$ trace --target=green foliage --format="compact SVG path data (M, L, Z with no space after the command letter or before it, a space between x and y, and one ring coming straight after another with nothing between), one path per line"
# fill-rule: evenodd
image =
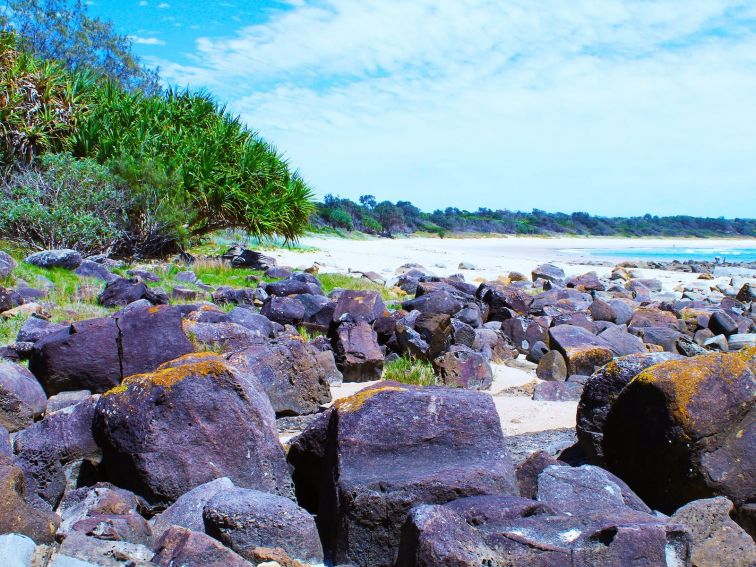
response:
M92 89L94 82L91 75L85 72L73 74L65 71L63 67L56 63L39 59L18 48L15 34L0 33L0 166L7 166L19 163L31 163L36 156L45 152L58 152L64 150L67 140L75 130L82 113L77 110L87 107L92 101Z
M405 384L427 386L436 384L436 377L431 363L405 357L401 357L386 364L383 371L382 379L399 382Z
M368 216L362 218L362 223L366 231L370 233L380 233L382 229L382 226L375 218Z
M353 231L354 227L352 216L346 211L342 209L335 209L328 214L327 217L331 225L337 228L340 228Z
M335 289L365 290L378 292L384 301L391 301L399 298L391 289L362 277L356 278L346 274L330 273L322 273L317 276L321 284L323 291L328 294Z
M132 53L132 40L115 32L112 22L90 17L86 13L87 3L77 0L7 0L0 3L0 28L15 31L21 37L24 49L43 59L57 61L66 68L72 70L87 69L116 83L127 90L140 90L151 93L159 91L158 72L144 67L138 57Z
M125 198L121 182L110 173L108 169L89 159L77 160L68 154L48 154L41 158L39 169L24 167L5 178L0 185L0 233L26 246L37 249L70 248L86 253L108 250L120 238L125 222Z

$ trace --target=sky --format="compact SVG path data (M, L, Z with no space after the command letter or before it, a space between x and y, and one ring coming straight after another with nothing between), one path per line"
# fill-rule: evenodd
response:
M166 84L206 89L280 150L320 196L328 193L354 199L368 193L381 200L409 200L426 211L451 206L473 211L480 207L529 211L533 209L621 216L650 213L737 217L756 217L756 0L726 0L320 0L187 2L147 0L92 0L89 13L111 19L120 33L131 36L137 53L150 65L157 65Z

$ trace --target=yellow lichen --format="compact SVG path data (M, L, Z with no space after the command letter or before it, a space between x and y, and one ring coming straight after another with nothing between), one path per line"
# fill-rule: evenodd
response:
M694 397L701 391L701 387L707 380L712 379L723 380L731 385L746 369L745 365L739 354L727 354L714 353L689 359L666 361L648 368L637 375L631 383L637 382L643 384L655 385L673 397L671 406L676 418L682 426L688 430L694 429L695 425L689 414L689 406ZM662 386L668 385L669 389Z
M146 387L159 386L164 389L169 389L189 376L214 379L229 371L228 368L221 358L213 353L192 353L161 365L156 372L133 375L126 378L119 385L104 393L103 396L119 395L125 393L133 386L141 386Z
M334 406L340 410L338 411L349 412L355 412L362 408L366 401L378 394L388 391L406 391L406 388L395 386L382 386L384 387L371 388L365 389L356 393L351 396L335 401Z

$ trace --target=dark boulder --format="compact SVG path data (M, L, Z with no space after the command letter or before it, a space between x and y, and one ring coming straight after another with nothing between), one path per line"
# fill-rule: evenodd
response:
M271 296L261 309L261 314L270 320L284 325L288 324L293 325L299 325L305 318L305 305L296 297L287 297Z
M145 284L137 279L131 279L119 278L108 283L98 298L99 303L105 307L122 307L141 299L145 299L154 305L164 304L168 304L168 299L150 288Z
M604 425L603 451L608 468L623 479L651 506L668 514L691 500L720 495L727 496L738 506L753 499L756 492L756 412L754 406L756 383L747 351L743 353L704 355L689 359L667 361L644 370L628 384L613 403Z
M542 264L533 269L531 274L533 281L540 279L556 283L560 282L565 278L565 274L564 270L552 264Z
M566 362L564 356L556 350L552 350L545 353L539 360L536 370L536 375L540 380L561 382L565 381L568 375Z
M241 325L254 333L254 335L263 338L267 338L273 336L273 328L270 320L262 314L257 313L251 309L242 307L234 307L227 315L231 322Z
M235 288L228 286L219 286L212 294L212 301L217 304L221 305L225 304L248 305L254 305L255 301L255 290L251 288Z
M668 353L645 353L626 356L615 359L595 372L586 383L578 405L576 430L580 444L589 462L599 465L603 465L603 430L607 415L614 401L627 384L639 373L649 367L665 361L683 359L679 355Z
M438 377L439 385L469 389L486 390L490 389L493 381L493 372L490 365L483 355L466 346L454 345L446 352L433 360L433 368Z
M725 336L729 336L738 332L738 327L737 323L733 318L733 317L724 311L721 310L714 312L709 320L708 328L716 335L724 334Z
M77 391L68 391L57 394L47 399L45 414L49 414L62 409L73 406L86 399L93 394L87 390L79 390Z
M407 311L417 310L423 313L452 315L461 310L463 306L463 302L448 291L433 291L411 300L406 301L402 303L402 308Z
M220 257L230 263L232 267L239 268L247 268L255 270L267 270L275 267L277 263L275 259L258 252L238 246L233 246Z
M222 477L200 485L181 495L178 499L162 512L153 518L152 523L153 533L158 537L172 526L178 526L198 532L204 532L205 527L203 517L203 510L208 501L217 493L234 487L233 483L228 477Z
M679 330L679 325L678 320L672 312L659 309L652 307L642 307L636 309L631 319L628 324L628 328L632 330L637 329L642 329L648 327L660 328L664 327L675 330Z
M448 314L436 313L423 313L415 320L414 329L428 345L427 358L431 360L439 356L451 346L452 336L452 331L451 318Z
M502 363L517 357L517 351L503 332L484 327L484 328L475 329L475 339L473 343L473 349L482 353L485 358L490 361L496 363Z
M569 401L578 401L583 391L583 385L577 382L552 381L546 382L538 383L535 388L532 399L536 401L564 402Z
M592 374L595 369L611 361L613 354L607 342L588 331L582 327L570 325L560 325L550 329L549 333L551 348L559 351L565 358L569 375L574 374Z
M150 563L165 567L250 567L254 565L223 545L215 539L201 532L177 526L171 526L158 539L154 547L155 554Z
M53 542L59 520L58 516L51 511L39 510L29 505L25 498L25 483L23 471L10 460L7 456L0 454L0 534L16 533L25 535L39 544L49 544Z
M75 323L65 330L45 337L36 343L32 349L29 368L41 383L48 395L53 395L66 390L88 390L101 393L120 383L123 377L153 370L162 363L192 351L193 347L183 330L180 312L174 307L157 306L130 310L119 316L88 320Z
M541 473L547 467L561 464L557 459L548 452L543 450L539 450L532 453L523 461L516 466L516 474L520 495L525 498L534 499L537 497L538 489L538 479Z
M505 448L499 418L490 395L475 391L434 387L417 388L393 383L384 383L338 401L292 442L288 457L294 468L294 477L299 502L316 516L326 554L333 562L375 566L393 565L398 551L400 529L413 505L424 503L444 503L459 497L484 494L517 494L517 486L513 467Z
M377 335L366 321L356 323L342 323L334 330L333 339L334 354L338 368L342 373L344 382L362 382L374 380L378 380L381 376L383 368L384 357L377 340Z
M68 249L60 249L56 250L48 250L35 253L30 255L25 258L25 262L42 268L62 268L70 270L76 269L82 262L82 256L78 252Z
M272 405L277 417L305 415L319 412L319 407L332 401L326 371L319 362L316 350L300 339L296 338L283 338L250 346L229 356L227 360L244 374L250 374L261 383L271 401Z
M83 401L48 415L42 420L19 432L14 439L14 449L17 461L23 470L26 478L28 495L36 495L53 507L57 505L69 482L75 485L77 476L84 478L95 470L100 461L101 452L93 437L92 428L94 413L99 396L91 396Z
M101 280L107 282L111 282L119 279L119 276L110 271L106 266L89 260L83 260L79 266L74 271L74 273L81 277L91 278Z
M8 254L0 249L0 279L5 279L12 273L16 266L15 260Z
M534 298L518 287L513 285L507 286L489 283L481 284L476 294L479 300L486 304L489 309L488 319L502 321L508 319L517 314L527 314Z
M193 344L196 350L207 350L227 352L241 350L261 341L260 336L246 327L232 322L210 323L204 323L184 320L183 327L185 334Z
M290 278L265 285L265 291L271 296L283 297L298 294L324 295L319 282L316 278L306 278L300 277L296 274Z
M382 299L379 293L374 291L352 290L344 290L340 295L336 302L333 314L333 321L337 323L344 322L354 322L365 321L372 324L377 319L383 316L386 309Z
M12 362L5 362L0 359L0 425L4 426L9 432L15 432L28 426L44 413L47 403L47 399L41 386L35 377L26 367Z
M590 313L594 321L603 321L616 322L617 318L617 315L612 306L612 305L601 299L595 298L589 309Z
M254 560L253 552L255 548L282 548L292 559L307 563L323 563L323 551L313 517L289 499L284 497L259 491L239 488L231 488L220 491L213 496L204 507L203 515L206 532L246 559Z
M647 352L641 339L635 335L628 333L624 326L614 326L606 329L597 336L607 343L612 352L616 356L625 356L635 354L643 353Z
M183 357L161 366L156 372L128 377L121 385L102 396L97 406L93 429L103 452L103 465L109 480L118 486L131 490L157 505L168 505L190 489L217 478L227 476L238 486L261 489L288 495L291 485L282 447L279 443L270 401L259 383L242 376L215 354L201 353Z
M52 323L47 320L32 314L26 321L16 336L16 342L24 342L33 343L48 335L68 328L68 325L57 323Z
M569 288L576 288L585 291L604 291L605 287L600 281L596 272L589 272L584 274L568 278L565 282L565 286Z
M502 322L502 332L506 335L521 354L527 354L530 350L532 345L539 341L548 344L548 332L549 322L548 318L542 317L518 316Z

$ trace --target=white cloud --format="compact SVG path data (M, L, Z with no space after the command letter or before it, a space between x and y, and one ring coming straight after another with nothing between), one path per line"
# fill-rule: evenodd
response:
M134 44L141 45L165 45L165 41L155 37L145 37L134 35L128 36Z
M149 5L148 4L147 0L140 0L139 4L137 4L141 7L145 7Z
M296 2L261 25L246 27L230 38L200 38L189 65L160 60L161 73L172 82L210 87L264 135L278 144L319 191L354 196L368 192L383 198L409 199L426 208L444 205L584 210L615 214L656 211L742 215L743 202L756 206L756 141L749 126L756 123L756 30L732 20L749 7L746 2L691 0L683 7L676 1L587 0L501 1L494 0L416 1L378 0ZM730 195L712 207L711 195Z
M167 3L163 2L163 3L158 4L157 8L162 9L166 9L170 8L170 5Z

